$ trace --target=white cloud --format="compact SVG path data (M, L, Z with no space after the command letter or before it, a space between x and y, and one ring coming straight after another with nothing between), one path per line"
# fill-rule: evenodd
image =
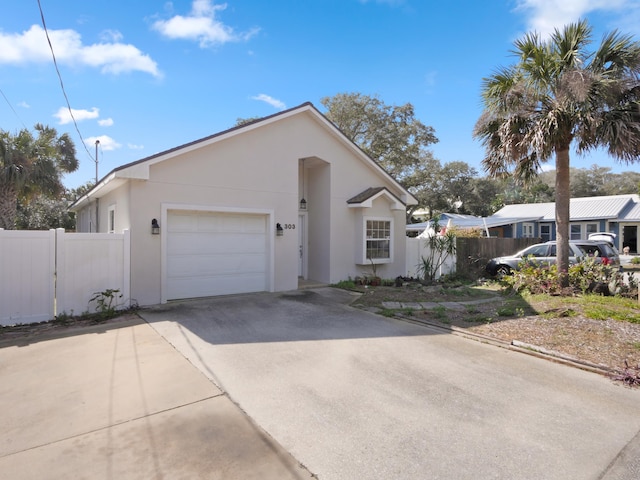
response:
M104 151L112 151L118 149L123 146L110 137L105 135L94 137L89 137L85 139L85 146L95 148L96 140L99 140L99 148Z
M58 118L60 126L61 125L67 124L72 122L74 117L77 122L89 119L93 119L98 118L99 114L99 108L94 107L90 110L83 110L71 109L71 113L69 110L67 107L60 107L58 111L52 116ZM71 114L73 114L73 119Z
M127 146L129 149L134 150L140 150L144 149L144 146L142 145L140 145L128 143Z
M71 65L85 65L101 69L102 72L116 74L134 71L145 72L157 77L161 75L156 62L133 45L120 43L117 35L111 31L110 37L112 40L90 45L84 45L79 33L70 29L48 31L57 61L62 64ZM0 64L14 64L43 63L53 61L44 30L39 25L33 25L30 29L21 33L7 34L0 31Z
M593 11L600 10L615 12L632 8L630 0L563 0L561 3L556 0L519 0L516 10L524 11L528 17L528 30L537 32L544 37L549 36L556 28L560 28L569 23L577 21Z
M27 102L23 101L22 101L18 103L18 106L24 108L30 108L30 106Z
M112 118L108 118L106 119L102 119L98 120L98 124L101 126L106 127L112 126L114 123L113 119Z
M200 48L206 48L231 42L244 41L248 40L260 30L256 28L243 33L236 33L233 28L219 21L216 17L216 13L226 9L226 4L216 5L210 0L193 0L192 9L188 16L176 15L167 20L158 20L153 24L153 28L170 39L181 39L198 41Z
M116 43L121 41L123 37L122 33L116 30L105 30L101 33L100 37L101 41L106 42L104 43L114 42Z
M282 110L286 108L286 107L285 103L270 96L265 94L258 94L260 95L252 96L251 99L261 101L266 103L272 106L277 109Z

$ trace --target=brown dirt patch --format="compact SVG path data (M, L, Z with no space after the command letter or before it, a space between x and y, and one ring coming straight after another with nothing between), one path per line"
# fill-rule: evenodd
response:
M86 329L101 326L108 328L116 327L120 323L139 318L135 313L127 312L122 315L109 319L102 319L96 316L76 317L66 318L63 320L56 320L45 322L7 326L0 326L0 347L7 344L12 344L12 341L22 342L27 341L28 343L31 339L38 340L79 333Z
M425 321L449 328L454 327L461 330L510 343L514 341L534 346L585 362L615 370L623 369L626 361L632 367L640 366L640 324L616 320L611 318L600 320L588 318L567 300L566 308L549 309L544 305L531 305L518 298L504 297L494 290L478 291L464 287L457 289L442 289L438 287L414 286L410 288L380 287L358 288L363 295L353 302L353 306L370 309L375 309L384 314L399 314L418 321ZM393 312L384 309L383 302L458 302L462 304L455 308L447 308L440 306L416 309L401 309ZM472 302L492 296L495 301L476 304Z

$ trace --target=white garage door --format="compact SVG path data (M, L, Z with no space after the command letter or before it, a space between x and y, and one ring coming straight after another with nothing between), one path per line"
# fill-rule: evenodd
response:
M169 211L167 216L166 267L166 300L263 291L267 290L267 215L188 211Z

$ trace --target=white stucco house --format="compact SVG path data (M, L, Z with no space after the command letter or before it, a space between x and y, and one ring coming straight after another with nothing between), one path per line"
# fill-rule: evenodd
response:
M309 102L274 115L206 137L116 168L70 208L77 212L77 232L119 232L129 229L131 242L131 297L141 305L151 305L177 299L262 291L286 291L298 288L299 279L333 283L371 271L371 260L376 263L378 276L389 278L405 274L405 208L417 203L415 198L348 139Z

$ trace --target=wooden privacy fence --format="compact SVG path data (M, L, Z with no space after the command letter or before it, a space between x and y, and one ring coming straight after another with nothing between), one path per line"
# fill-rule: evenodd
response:
M0 325L7 325L47 321L63 313L76 315L89 311L95 311L95 304L89 301L95 294L110 289L118 289L123 298L118 301L118 308L127 308L130 304L130 235L128 230L120 234L80 233L65 233L63 229L44 231L0 231Z
M491 258L513 254L531 245L542 242L539 238L506 238L485 237L481 238L457 238L456 243L456 271L467 274L473 277L479 277L485 275L484 270L486 265Z
M473 278L477 278L485 275L484 270L487 263L491 258L513 254L529 246L540 242L540 238L465 238L457 237L456 242L456 254L448 258L439 270L437 277L456 272L467 275ZM418 267L422 262L422 256L429 258L428 240L423 239L406 237L406 275L410 277L418 277Z

